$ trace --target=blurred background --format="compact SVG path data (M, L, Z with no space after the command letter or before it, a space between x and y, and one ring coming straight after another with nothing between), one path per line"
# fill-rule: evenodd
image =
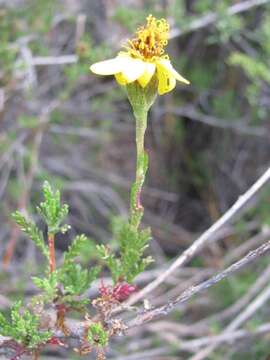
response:
M269 166L270 144L269 108L270 100L270 1L264 0L43 0L0 0L0 251L2 255L0 281L0 309L6 309L12 299L34 293L29 276L39 272L39 256L31 242L25 239L10 219L10 213L18 208L30 216L40 200L40 191L45 178L62 190L64 201L70 205L69 223L73 229L64 238L57 241L57 251L61 254L75 234L83 232L96 242L108 243L111 237L110 222L114 215L128 215L129 188L134 176L135 153L134 122L125 94L112 77L97 77L90 73L89 66L94 62L115 56L125 42L150 13L157 17L167 17L171 26L171 38L167 50L176 69L191 82L190 86L177 85L176 90L158 99L151 111L147 133L146 146L150 159L150 167L143 195L145 209L144 224L152 226L153 238L150 250L156 261L137 281L141 288L156 277L157 272L192 243L200 233L216 221L263 172ZM107 356L113 359L189 359L203 348L188 344L188 340L222 333L228 324L264 291L270 279L269 260L264 259L179 308L169 317L135 330L122 340L116 339ZM226 227L217 236L219 240L207 247L187 266L177 273L150 298L153 305L160 305L192 284L197 283L240 258L270 237L270 191L266 188L244 216L240 216L235 225ZM247 336L231 343L223 342L204 359L265 359L269 353L269 334L258 336ZM241 329L257 329L268 319L270 308L267 304L269 295L257 310L241 325ZM45 359L62 358L76 359L74 355L56 351ZM89 250L89 258L96 256ZM183 340L187 347L180 347Z

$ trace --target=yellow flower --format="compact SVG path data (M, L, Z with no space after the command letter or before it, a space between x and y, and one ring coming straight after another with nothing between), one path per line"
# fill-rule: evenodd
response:
M146 26L141 27L137 30L135 39L129 40L125 51L120 52L115 58L103 61L93 64L90 68L93 73L101 75L114 75L120 85L125 85L137 81L144 88L146 87L154 75L158 78L158 93L161 95L173 90L176 85L176 80L188 84L190 82L183 77L173 68L168 55L164 55L164 47L168 44L169 24L165 19L158 20L149 14Z

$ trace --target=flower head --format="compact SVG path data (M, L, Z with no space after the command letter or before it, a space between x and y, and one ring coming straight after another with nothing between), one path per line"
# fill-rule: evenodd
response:
M129 298L131 294L132 294L137 291L137 287L135 285L129 284L125 282L117 282L114 287L109 286L105 286L102 281L99 291L101 296L102 297L107 300L115 302L113 301L121 302Z
M157 20L150 14L147 19L147 25L139 28L135 33L136 37L132 40L128 40L128 44L127 49L130 54L145 61L154 61L159 58L164 54L164 47L168 44L169 26L168 22L164 19Z
M146 87L155 75L158 83L158 93L161 95L173 90L176 85L176 80L188 84L190 82L183 77L173 68L168 55L164 54L164 49L168 42L169 28L168 22L164 19L157 20L153 15L149 15L145 26L140 27L136 32L134 38L128 41L125 51L121 51L115 58L93 64L90 68L95 74L104 75L114 75L120 85L126 85L131 83L137 81L142 88Z

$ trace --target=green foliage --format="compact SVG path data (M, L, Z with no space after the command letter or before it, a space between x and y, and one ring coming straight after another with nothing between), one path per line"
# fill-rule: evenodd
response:
M270 78L269 65L262 60L263 59L253 58L248 55L238 52L233 52L228 59L228 63L231 65L240 67L245 73L250 80L250 82L246 89L246 93L247 99L250 104L255 110L255 118L264 119L267 115L267 110L262 107L263 106L258 106L258 97L259 97L263 87L263 85L266 81L270 85Z
M77 45L76 52L78 56L78 60L76 64L69 65L64 68L64 71L67 81L65 88L61 94L61 99L68 99L74 89L77 85L79 80L83 78L89 76L89 64L94 63L103 59L113 56L112 50L107 44L103 43L94 46L94 42L89 33L88 35L83 35ZM62 119L62 113L61 116Z
M97 277L101 269L97 266L90 269L83 269L81 265L70 261L71 262L64 262L62 267L46 276L45 278L33 277L32 278L33 283L43 292L42 297L45 302L49 303L58 299L65 303L71 303L79 305L80 303L84 303L84 300L75 299L74 297L79 296L84 294L86 290L90 288L91 284ZM62 290L59 292L60 288ZM89 302L87 299L87 303Z
M100 347L104 347L107 346L109 338L107 333L105 329L103 327L102 323L98 322L97 323L91 324L88 330L87 337L87 339L91 345Z
M269 60L270 52L270 36L269 23L270 17L268 13L264 13L266 14L257 29L252 33L245 34L245 36L251 39L251 45L256 44L256 48L251 47L252 52L247 52L233 51L228 58L228 65L240 67L246 75L250 82L248 84L246 88L246 96L248 101L252 107L253 113L255 120L267 120L268 112L268 106L257 100L260 99L261 95L265 90L265 85L269 86L270 82Z
M179 28L184 29L185 29L190 20L186 15L185 12L185 0L172 0L171 3L171 5L168 10L168 15L174 18L176 23Z
M33 129L37 127L38 125L38 118L33 116L32 116L23 115L18 118L18 122L23 128L28 129Z
M55 271L53 273L49 274L46 278L32 277L32 280L35 285L44 292L44 300L48 302L53 301L56 297L58 290L57 285L58 287L58 273L59 272Z
M64 261L62 267L63 271L64 271L71 265L72 265L76 257L80 256L85 248L88 243L89 245L89 239L83 234L76 236L74 240L72 242L68 249L64 254Z
M23 37L28 37L30 33L35 35L27 44L37 53L40 49L40 53L44 53L45 45L40 40L39 35L48 33L50 31L51 25L56 8L56 0L50 0L46 1L40 0L29 0L22 6L16 7L12 6L5 8L5 6L0 6L0 87L8 85L12 81L17 80L14 77L14 70L24 65L22 62L16 62L16 58L19 52L18 40Z
M75 295L80 295L84 293L90 287L92 282L96 279L100 271L100 267L94 267L89 270L85 269L82 269L81 265L74 262L77 257L81 255L86 246L89 242L88 238L83 234L77 236L64 254L64 259L63 264L59 271L59 279L64 289L64 294Z
M0 86L4 86L10 82L12 75L13 64L15 60L17 52L16 47L10 46L9 42L13 40L13 37L16 33L16 29L14 21L14 15L6 9L0 8L0 66L1 70L0 75ZM11 21L13 21L13 26L11 26Z
M39 35L43 35L50 31L53 19L53 15L57 9L57 2L54 0L49 0L45 1L41 0L28 0L25 5L13 9L9 11L9 16L12 16L13 20L13 26L17 29L16 36L24 36L28 34L29 29ZM19 18L21 21L20 23Z
M138 230L128 222L118 219L113 222L113 231L114 237L119 247L119 255L118 257L110 251L108 247L101 245L97 247L98 252L101 258L110 270L113 279L115 283L120 279L125 280L130 284L136 276L143 271L148 264L152 262L152 257L143 257L144 252L147 247L151 237L151 233L149 228L142 230Z
M118 281L119 277L121 277L122 276L121 265L120 259L115 257L115 254L111 252L111 251L108 246L102 245L97 245L97 250L98 254L100 257L104 262L109 269L111 273L111 275L115 283Z
M26 217L22 215L19 211L17 211L12 214L13 221L14 220L24 233L28 235L29 237L41 251L46 258L49 259L49 254L47 245L45 244L43 234L38 228L32 221L26 219Z
M100 271L100 267L94 267L89 270L82 268L80 264L74 264L74 263L65 268L65 271L60 271L60 280L62 285L64 289L64 293L70 295L82 295L90 287L92 282L96 279Z
M194 9L197 13L201 14L205 12L209 12L209 9L215 9L216 1L214 0L204 0L202 1L198 1L194 3Z
M48 303L61 298L70 303L75 301L74 296L82 295L89 288L91 284L97 277L100 271L100 267L93 267L90 269L83 269L81 265L75 262L77 257L81 256L84 250L91 245L90 240L84 235L78 235L71 244L68 249L64 254L64 259L61 267L51 273L48 270L45 277L32 277L33 282L42 292L43 301ZM43 187L44 200L37 209L39 213L45 221L48 227L48 234L54 234L59 231L64 232L68 229L68 225L61 225L68 213L68 207L66 204L62 205L61 202L60 190L53 191L49 183L45 181ZM48 247L45 243L42 233L34 223L26 219L21 213L17 211L11 216L21 228L34 242L46 257L49 262L50 257Z
M10 315L10 319L5 318L0 312L0 335L10 337L15 340L22 345L30 349L35 349L38 345L46 343L52 335L50 331L43 331L39 330L39 322L40 320L38 316L32 313L27 309L22 309L22 303L19 301L12 306Z
M232 65L236 65L242 67L245 72L250 79L257 82L261 81L265 81L269 83L270 85L270 75L269 66L265 63L263 61L259 61L257 60L259 59L255 58L254 59L247 55L239 52L233 52L229 59L229 64Z
M79 67L83 68L87 70L86 74L89 74L89 63L93 63L99 61L100 61L105 58L109 57L113 55L113 52L111 48L105 43L101 43L97 45L94 46L94 42L90 34L84 34L82 38L80 40L77 46L77 53L79 57L79 64L78 62Z
M244 27L244 23L242 18L241 17L236 15L232 16L227 14L227 5L220 3L217 8L218 20L217 20L215 25L216 29L216 31L213 35L209 37L209 42L227 43L227 42L238 37Z
M266 56L270 54L270 45L269 41L270 37L270 29L269 24L270 18L269 9L268 7L268 12L265 12L264 15L263 21L255 36L255 39L259 41L262 47L263 53L262 55L265 56L265 60L270 59Z
M250 341L249 346L243 347L241 352L234 353L231 357L231 360L243 360L241 359L250 360L254 360L258 359L259 360L263 359L267 360L268 357L269 359L269 342L266 336L265 338L261 338L259 342L254 336L253 340ZM227 356L224 354L219 357L219 359L223 359Z
M69 229L69 225L62 225L63 222L68 214L68 204L61 204L61 198L59 190L53 191L49 183L45 180L43 187L44 202L40 203L40 206L36 208L41 216L42 216L48 227L48 233L53 234L60 232L65 233Z

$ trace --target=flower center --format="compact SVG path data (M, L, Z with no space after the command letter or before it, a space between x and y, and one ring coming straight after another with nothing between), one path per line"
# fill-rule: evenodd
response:
M128 41L128 49L129 53L135 57L138 57L144 60L152 61L160 57L164 54L164 47L168 44L169 26L168 22L164 19L157 20L156 18L151 15L147 16L147 24L139 28L136 32L136 37L133 39Z

